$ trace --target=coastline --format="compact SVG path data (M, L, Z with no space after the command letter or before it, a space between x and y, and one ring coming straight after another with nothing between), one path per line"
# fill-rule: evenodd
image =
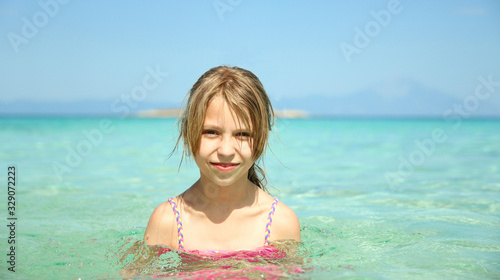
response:
M182 109L175 109L169 108L171 109L159 109L143 110L136 113L133 117L146 118L170 118L174 117L176 118L180 117L183 111ZM275 110L275 118L308 118L309 114L305 111L299 110Z

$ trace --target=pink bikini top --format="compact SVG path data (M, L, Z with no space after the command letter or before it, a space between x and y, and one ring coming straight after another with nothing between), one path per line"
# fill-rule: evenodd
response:
M182 222L179 210L173 198L169 198L168 200L171 206L174 213L177 224L178 241L179 249L185 251L184 246L184 242ZM270 231L273 219L274 214L279 200L275 197L271 206L271 209L268 215L265 231L264 246L268 246L270 241ZM195 251L201 253L217 253L226 252L228 251Z

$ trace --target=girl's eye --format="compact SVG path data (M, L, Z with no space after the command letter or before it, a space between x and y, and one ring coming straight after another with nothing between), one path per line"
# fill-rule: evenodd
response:
M251 133L247 132L238 132L236 135L236 137L243 139L246 139L251 137Z
M217 132L213 130L207 130L203 131L203 134L210 136L214 136L217 135Z

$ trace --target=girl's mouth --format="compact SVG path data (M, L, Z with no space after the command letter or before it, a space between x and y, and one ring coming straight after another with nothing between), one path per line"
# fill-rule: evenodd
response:
M210 164L215 167L219 170L223 172L228 172L232 170L237 166L240 164L236 163L227 163L215 162L211 162Z

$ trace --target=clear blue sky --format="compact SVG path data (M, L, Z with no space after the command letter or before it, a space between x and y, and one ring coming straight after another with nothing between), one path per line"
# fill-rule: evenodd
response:
M474 93L480 75L500 82L500 1L389 1L261 1L239 0L196 1L61 1L51 0L31 1L2 1L0 3L0 102L25 101L51 101L112 100L130 92L135 86L142 85L148 66L170 74L153 90L149 91L145 101L161 104L181 102L185 94L200 75L211 67L223 64L236 65L250 70L259 76L272 99L307 96L311 94L327 96L349 95L359 91L372 89L390 94L404 93L406 82L414 83L462 99ZM496 92L486 101L500 106L500 87L496 87ZM356 27L368 36L369 42L356 40ZM357 52L347 56L341 46L357 47ZM390 17L383 17L377 22L373 12ZM51 3L46 9L38 3Z

